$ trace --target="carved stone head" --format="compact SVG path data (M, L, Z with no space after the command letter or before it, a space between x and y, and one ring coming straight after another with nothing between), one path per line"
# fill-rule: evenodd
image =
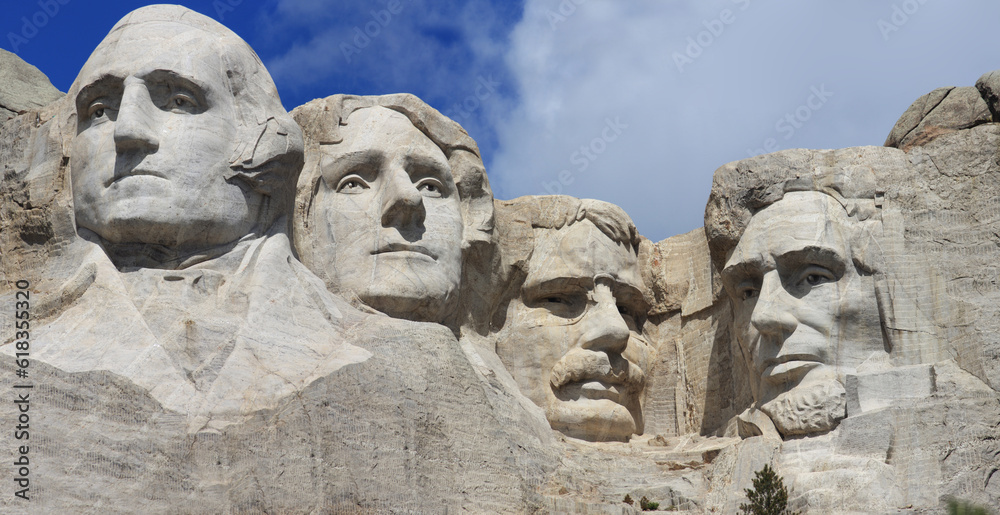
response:
M544 409L551 426L569 436L593 441L626 440L643 429L640 398L646 382L644 373L649 347L641 335L648 307L644 286L637 262L639 238L633 223L621 209L609 203L565 197L527 197L503 203L530 230L511 236L501 248L506 261L514 264L506 294L495 314L496 352L527 397Z
M493 227L492 196L476 145L461 127L415 97L406 94L377 97L336 96L311 102L295 110L294 115L304 128L310 151L300 184L294 241L304 264L324 279L332 291L350 296L393 317L441 323L456 312L464 252L475 242L488 241Z
M183 7L160 5L138 9L121 20L90 56L68 93L75 101L77 125L71 148L71 172L77 227L92 231L109 243L145 243L177 248L200 249L227 244L247 235L266 231L279 216L290 213L296 177L304 157L300 130L282 106L272 79L252 49L237 35L215 21Z
M713 255L732 306L734 332L751 372L757 407L767 413L783 436L831 430L846 414L844 378L868 360L886 358L891 345L883 333L879 289L884 267L873 234L879 230L879 208L870 167L816 167L807 175L798 171L764 170L752 163L745 166L760 183L738 192L740 166L717 173L706 216L706 226Z

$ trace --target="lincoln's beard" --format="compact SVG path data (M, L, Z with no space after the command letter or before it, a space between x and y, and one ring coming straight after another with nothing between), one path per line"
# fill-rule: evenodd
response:
M798 386L780 395L760 407L771 419L782 436L801 435L828 431L836 427L840 420L846 417L846 392L840 381L834 379Z

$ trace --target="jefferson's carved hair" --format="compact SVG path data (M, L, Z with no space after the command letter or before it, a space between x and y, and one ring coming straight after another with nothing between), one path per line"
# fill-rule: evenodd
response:
M253 189L270 199L261 218L268 225L277 217L291 213L297 178L302 167L304 150L301 130L281 103L275 84L260 59L248 44L232 31L214 20L184 7L172 5L154 5L135 10L120 20L103 40L95 52L108 45L116 44L125 30L140 30L137 26L149 23L175 23L185 25L212 36L198 40L199 46L190 51L217 54L221 59L226 77L225 87L233 95L236 117L237 135L229 162L232 173L227 177L240 179ZM71 86L68 96L75 99L82 85L82 73ZM173 37L179 40L191 38L192 33L182 32Z

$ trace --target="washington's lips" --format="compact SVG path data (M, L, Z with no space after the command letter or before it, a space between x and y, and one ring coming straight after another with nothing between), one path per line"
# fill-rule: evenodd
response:
M105 187L107 187L116 182L128 177L141 176L148 176L166 179L166 175L159 172L140 168L136 168L120 173L116 173L111 179L106 182Z
M376 255L398 253L418 253L429 257L432 259L437 260L437 256L424 246L405 243L388 243L380 246L371 252L372 255Z
M824 365L819 356L808 354L788 354L764 361L764 368L762 374L763 378L772 383L779 383L797 380L814 368Z

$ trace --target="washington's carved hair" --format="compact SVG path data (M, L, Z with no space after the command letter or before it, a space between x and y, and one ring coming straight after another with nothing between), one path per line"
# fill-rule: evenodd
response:
M268 224L279 216L289 214L293 205L297 177L302 168L304 148L301 130L282 105L275 84L260 59L248 44L232 31L214 20L184 7L172 5L155 5L138 9L122 18L99 45L98 49L117 42L124 32L139 25L151 23L175 23L189 26L202 34L192 31L178 33L173 39L184 41L206 34L211 37L198 39L196 51L212 53L220 57L226 77L225 88L233 97L236 116L237 135L229 162L232 172L226 179L239 179L256 191L269 198L262 220ZM68 96L74 99L85 84L80 84L82 73L71 86Z

